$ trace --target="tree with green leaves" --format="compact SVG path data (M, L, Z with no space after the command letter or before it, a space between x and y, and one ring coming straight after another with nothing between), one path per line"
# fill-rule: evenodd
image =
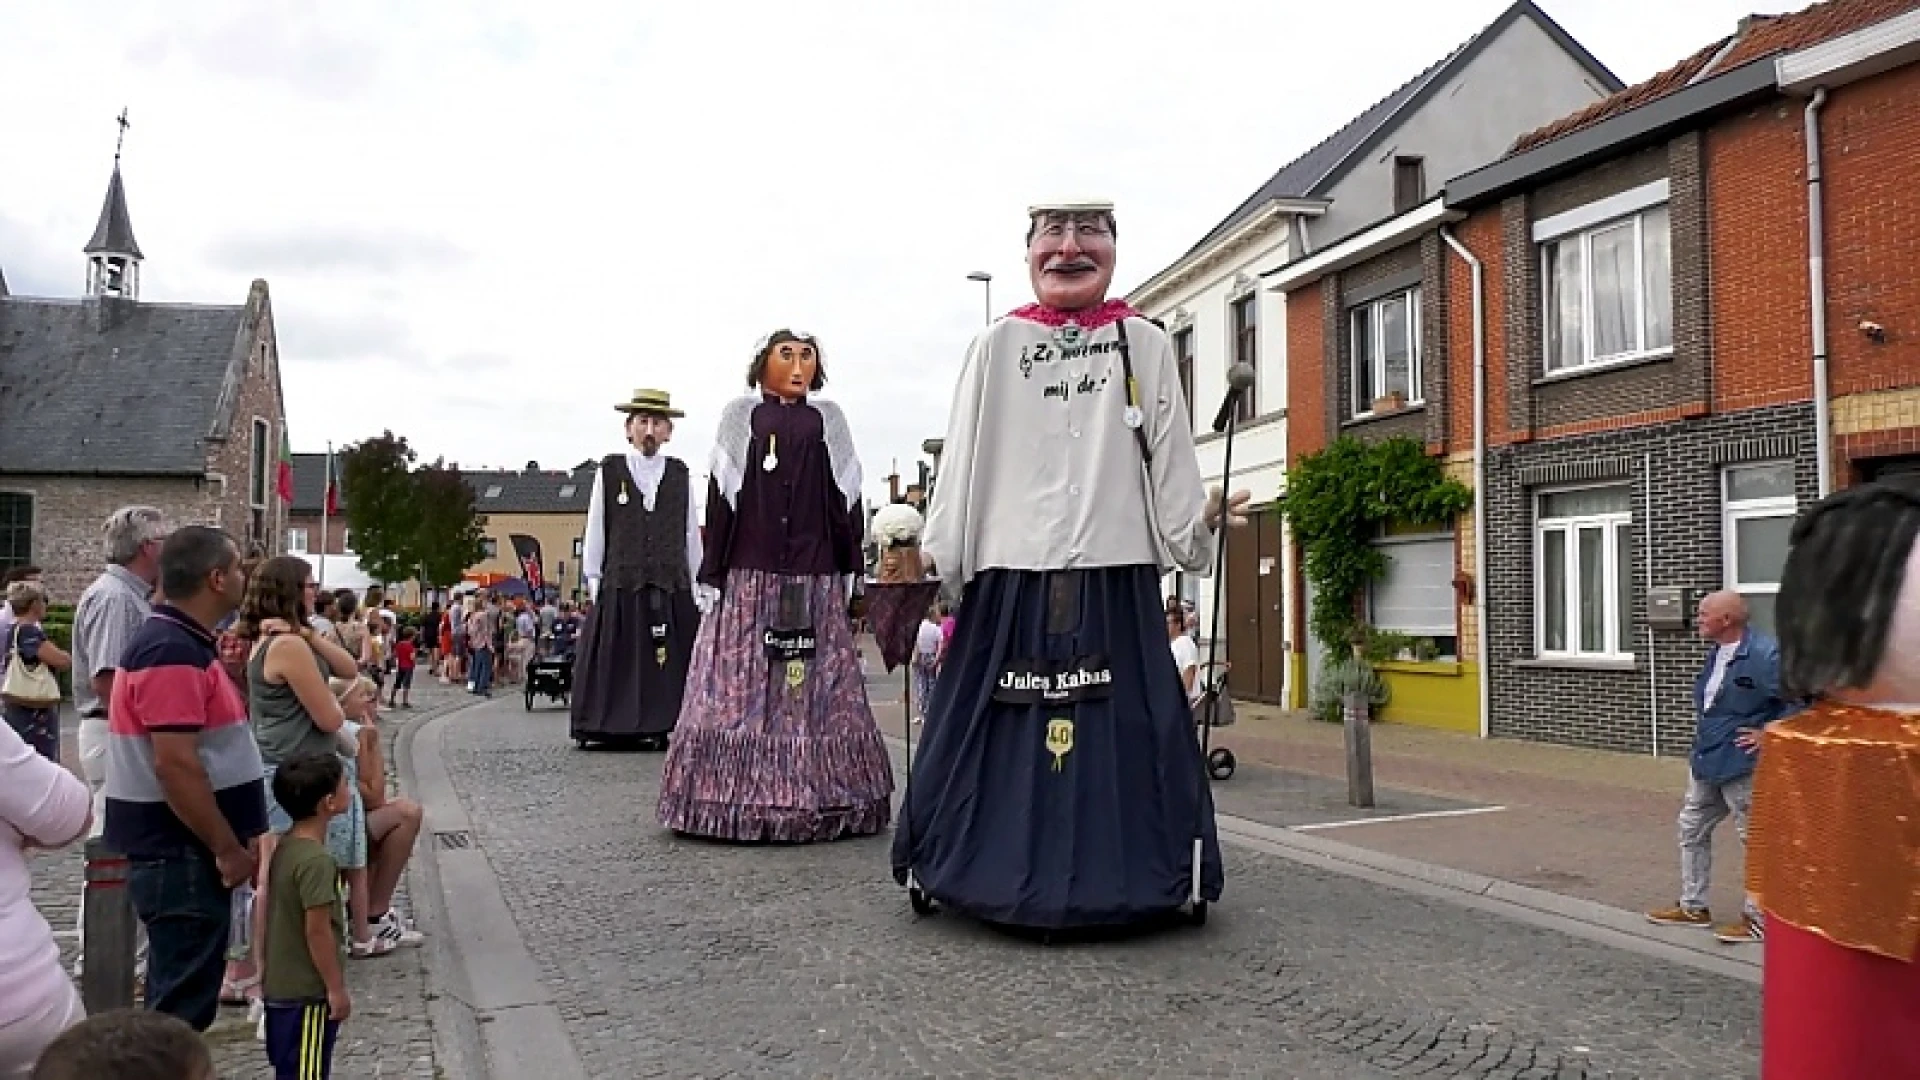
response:
M430 588L446 588L458 583L466 570L484 557L484 520L476 514L472 490L458 471L437 460L413 474L419 518L416 535L416 553L421 583Z
M459 472L440 460L416 469L417 455L404 438L389 431L347 447L341 454L340 473L342 488L347 494L346 515L361 569L380 582L396 582L416 578L429 588L444 588L457 583L468 568L483 558L484 520L477 514L472 493Z
M389 431L349 446L340 454L340 481L347 498L345 514L360 568L379 582L402 582L414 576L419 565L414 543L421 522L412 468L416 455L404 438Z

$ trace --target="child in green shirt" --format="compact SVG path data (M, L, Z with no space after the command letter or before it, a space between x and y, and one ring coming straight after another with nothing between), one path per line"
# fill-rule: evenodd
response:
M350 807L352 796L340 758L332 753L303 754L283 762L273 774L273 797L295 823L276 846L268 877L263 983L267 1056L278 1080L328 1080L339 1024L350 1016L351 1002L344 980L343 961L347 947L344 897L339 882L339 870L326 842L328 821Z

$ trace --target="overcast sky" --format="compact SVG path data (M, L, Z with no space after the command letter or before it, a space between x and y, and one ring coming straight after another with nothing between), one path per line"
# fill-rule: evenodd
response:
M739 392L754 340L784 324L820 335L835 397L847 408L873 492L895 458L908 475L922 439L942 433L958 359L985 314L973 270L991 271L995 313L1032 299L1021 259L1025 205L1041 197L1088 193L1115 199L1123 229L1116 295L1176 257L1278 168L1490 22L1507 0L1344 0L1340 3L1106 0L637 3L176 2L152 5L75 2L6 5L0 43L0 264L16 294L76 295L110 167L119 109L132 119L123 166L148 300L240 303L255 276L272 284L293 445L307 452L391 429L465 467L566 466L622 445L615 404L637 387L665 387L687 411L672 449L703 465L720 403ZM1630 84L1728 32L1759 0L1541 0L1545 10Z

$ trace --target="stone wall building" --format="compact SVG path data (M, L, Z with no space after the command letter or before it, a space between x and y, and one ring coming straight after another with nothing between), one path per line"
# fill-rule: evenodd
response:
M113 509L137 503L159 507L176 523L204 523L226 528L240 544L278 552L285 510L275 485L286 428L273 315L266 281L254 280L242 304L145 303L138 297L142 253L134 237L117 157L96 230L87 245L87 291L79 299L11 296L0 277L0 567L42 566L56 602L73 603L103 565L102 525Z

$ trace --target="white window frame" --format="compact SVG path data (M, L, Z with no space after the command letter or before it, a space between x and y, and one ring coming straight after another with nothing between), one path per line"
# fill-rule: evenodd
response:
M304 527L290 526L285 531L287 554L298 555L308 554L308 529Z
M1442 654L1446 661L1456 661L1459 635L1459 610L1457 600L1450 606L1448 623L1418 628L1399 627L1383 625L1376 617L1375 596L1378 582L1367 585L1365 596L1368 623L1382 631L1401 634L1411 638L1448 639L1454 641L1454 654ZM1444 542L1449 546L1451 568L1457 573L1459 555L1459 536L1457 528L1443 527L1424 531L1378 536L1370 544L1389 556L1393 547Z
M1760 595L1777 596L1780 582L1743 582L1738 580L1737 533L1741 521L1781 518L1793 519L1799 512L1797 495L1749 499L1734 499L1731 495L1731 474L1743 469L1785 466L1792 467L1789 461L1755 461L1727 465L1721 471L1723 562L1725 587L1744 596Z
M343 527L341 531L341 537L342 555L352 555L356 554L351 543L351 529Z
M1631 506L1631 485L1615 482L1537 490L1533 497L1533 538L1535 634L1536 656L1541 658L1612 661L1630 661L1635 658L1624 626L1631 612L1619 611L1619 574L1631 575L1632 567L1621 564L1619 540L1623 532L1631 535L1633 516L1630 510L1550 519L1542 516L1541 509L1547 496L1581 490L1625 489ZM1579 531L1597 527L1602 530L1603 618L1601 649L1588 649L1579 639ZM1550 532L1564 533L1565 585L1564 610L1566 615L1568 648L1553 650L1546 646L1547 606L1545 601L1546 537Z
M1541 275L1541 369L1547 376L1592 370L1673 354L1673 344L1649 348L1646 343L1647 323L1644 222L1647 213L1664 209L1668 212L1669 283L1673 277L1671 232L1672 223L1668 181L1662 180L1538 222L1533 229ZM1623 353L1597 357L1593 355L1595 339L1591 248L1594 235L1631 222L1634 232L1635 347ZM1558 338L1553 288L1553 247L1577 242L1581 259L1581 357L1569 362L1563 358L1556 367L1553 342Z
M1420 287L1415 286L1353 306L1349 313L1350 386L1352 398L1352 416L1357 418L1374 416L1372 398L1359 401L1358 367L1363 363L1368 365L1371 385L1377 390L1384 388L1384 352L1374 348L1375 355L1363 358L1353 346L1359 337L1352 332L1361 317L1368 319L1367 344L1376 347L1382 340L1381 329L1385 304L1405 297L1408 302L1409 387L1406 406L1424 405L1421 340L1423 312Z

